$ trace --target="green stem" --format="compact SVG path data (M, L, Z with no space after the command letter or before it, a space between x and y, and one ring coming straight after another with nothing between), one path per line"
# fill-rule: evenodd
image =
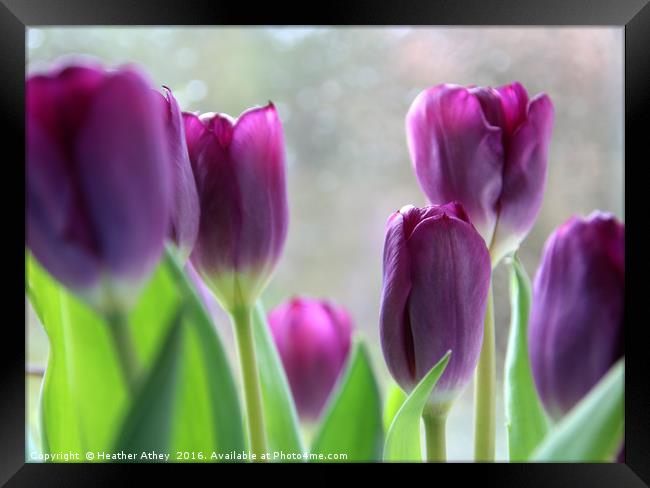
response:
M426 443L426 456L428 462L446 462L446 414L441 414L433 411L425 407L422 418L424 422Z
M243 307L232 312L241 369L246 407L246 416L248 425L249 443L251 451L256 454L256 460L261 460L262 454L266 453L267 449L259 375L257 371L257 363L253 337L251 317L251 308Z
M131 394L134 394L136 390L140 367L135 349L130 332L126 314L122 313L115 313L108 318L109 329L115 345L124 379Z
M496 424L495 419L496 409L495 404L496 382L495 332L492 283L490 283L484 326L484 337L476 374L475 389L475 461L494 461L495 455L495 440Z

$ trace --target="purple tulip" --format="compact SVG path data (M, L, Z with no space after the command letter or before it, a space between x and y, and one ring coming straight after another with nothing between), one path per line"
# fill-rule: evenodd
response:
M108 71L98 66L85 65L68 67L28 78L26 86L27 142L27 245L38 260L55 278L102 310L127 307L133 302L135 289L148 275L160 257L168 228L171 197L170 165L159 104L147 80L134 67Z
M449 349L452 353L446 369L433 391L430 402L444 407L452 401L456 394L471 378L478 360L483 336L483 320L486 308L491 271L490 258L484 241L472 225L461 204L451 203L421 208L407 206L391 215L387 224L384 252L383 286L380 319L380 331L382 348L390 373L405 391L410 391Z
M524 87L519 82L497 88L481 87L464 87L445 83L423 91L413 102L406 117L406 130L409 149L419 184L431 203L439 205L456 199L464 205L473 223L488 245L495 266L504 255L516 250L532 227L541 206L547 171L547 157L553 121L553 106L548 96L541 94L530 100Z
M172 172L174 187L174 205L172 209L170 236L179 249L180 258L184 261L188 258L194 246L197 237L199 225L199 203L195 180L192 170L185 138L183 118L177 102L168 88L164 87L166 96L160 95L160 99L163 106L164 119L166 130L166 138L173 164Z
M303 298L295 298L276 307L269 315L269 324L287 375L299 415L306 420L316 420L321 413L337 381L349 352L351 340L351 318L345 310L326 301Z
M532 370L539 395L549 415L558 420L575 405L605 374L616 361L624 355L623 325L624 309L624 226L611 215L595 212L587 218L571 218L551 235L545 245L541 264L534 281L529 333L529 345Z
M265 107L253 108L246 111L236 121L224 114L184 114L186 138L200 202L200 221L198 238L190 258L195 267L226 310L231 311L235 308L252 306L270 278L282 251L286 236L288 220L283 132L275 107L270 103Z

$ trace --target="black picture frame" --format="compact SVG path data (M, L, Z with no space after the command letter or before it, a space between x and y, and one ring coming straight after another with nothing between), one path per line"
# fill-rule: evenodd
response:
M648 377L650 356L644 349L649 343L643 335L648 320L642 320L643 288L635 285L642 282L648 259L644 260L643 211L632 198L643 194L643 182L649 158L645 147L650 107L650 0L481 0L386 2L349 0L339 4L304 4L300 10L283 10L277 3L255 4L201 0L170 1L164 0L115 1L65 0L1 0L0 11L0 105L6 127L2 134L4 188L1 192L5 234L4 273L11 278L4 290L5 323L2 328L0 363L0 482L12 486L114 486L142 469L131 465L73 465L25 463L25 385L24 376L25 350L19 346L24 340L25 294L14 282L14 276L24 276L24 242L20 244L17 229L25 229L25 216L18 213L17 197L24 196L24 145L25 28L31 26L58 25L360 25L529 25L620 26L625 32L625 159L626 280L626 388L625 402L626 424L626 464L563 464L473 464L471 469L455 464L416 466L418 470L431 468L432 484L443 471L456 482L467 480L478 470L496 486L610 487L647 486L650 481L650 401ZM168 473L168 469L143 468L151 477ZM639 193L635 192L631 181L640 186Z

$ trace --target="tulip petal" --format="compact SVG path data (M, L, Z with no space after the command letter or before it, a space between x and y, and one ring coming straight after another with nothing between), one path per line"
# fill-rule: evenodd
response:
M504 109L499 91L497 89L490 87L473 87L468 89L478 100L486 120L490 125L502 129L502 137L503 135L503 131L506 127Z
M171 188L168 168L170 164L164 142L164 133L161 114L153 93L141 77L132 71L123 70L107 76L91 105L84 125L80 130L74 148L83 195L93 222L96 222L96 236L107 270L113 273L138 277L152 268L162 252L163 241L168 229Z
M624 279L624 228L610 215L594 214L586 220L573 218L554 232L545 245L542 263L534 282L529 334L529 344L532 368L538 392L549 415L557 419L570 410L600 379L623 353Z
M348 354L350 346L350 324L339 323L339 317L343 314L349 319L346 313L325 302L310 299L294 298L290 302L280 305L269 314L269 324L287 375L298 411L303 418L316 419L323 409L334 386ZM347 327L347 335L342 334L342 330Z
M503 256L516 249L533 225L541 207L547 172L548 149L552 130L554 108L549 97L545 95L538 95L529 103L527 119L518 128L512 137L506 159L503 177L503 186L499 203L499 219L491 247L493 261L497 262Z
M516 130L527 119L528 95L524 87L519 83L516 82L511 84L502 86L497 88L485 87L480 87L470 88L469 91L476 96L480 103L486 120L492 125L501 129L502 141L506 153L509 147L512 136Z
M516 82L511 84L495 88L499 95L503 113L503 124L501 127L508 136L512 135L519 126L526 121L529 101L527 91L520 83ZM508 145L508 140L505 144Z
M84 124L91 104L97 90L104 81L105 72L98 67L84 66L70 66L50 75L34 75L27 82L27 90L28 96L26 97L28 118L37 120L52 142L56 144L64 157L71 161L74 149L71 145L72 140L68 135L75 134Z
M231 158L237 166L237 181L242 197L242 213L247 217L242 220L241 237L238 261L243 265L274 265L283 247L288 225L288 206L286 198L285 153L282 128L274 106L270 104L265 107L251 109L243 113L238 119L234 127L230 151Z
M27 245L38 260L48 271L67 286L76 290L95 285L99 274L99 257L93 252L94 246L93 236L89 232L88 220L82 202L76 201L76 195L68 177L67 163L60 151L45 134L36 117L27 116L27 138L28 142L27 163Z
M26 85L27 139L27 242L30 249L47 270L67 286L77 290L95 285L99 272L99 261L97 244L92 224L83 200L76 191L71 175L76 171L71 156L70 138L65 135L82 125L94 92L103 79L103 71L88 67L68 67L53 75L37 75L29 78Z
M380 316L380 336L383 353L390 373L401 386L408 390L418 382L415 373L415 360L413 350L413 338L408 320L407 303L411 288L411 264L406 243L404 217L401 212L395 212L389 219L387 224L383 260L383 285Z
M197 160L198 157L204 148L203 145L210 141L205 137L208 130L206 126L195 113L182 112L185 136L191 163Z
M413 103L406 117L407 142L419 184L432 204L442 204L455 200L462 202L478 231L487 242L491 241L496 221L496 204L500 194L504 155L501 129L490 124L484 115L479 99L466 88L453 85L439 85L420 94Z
M177 244L185 261L195 244L198 233L200 209L196 185L189 157L184 130L183 118L178 104L170 89L164 86L165 96L161 95L162 109L167 132L166 136L173 167L174 204L172 208L171 223L171 238Z
M407 243L412 262L411 271L412 286L408 302L408 311L413 338L416 377L421 379L448 350L453 351L449 364L434 391L434 396L441 402L450 401L449 397L468 382L472 376L478 359L483 335L483 318L485 313L491 268L489 255L484 241L471 225L445 213L439 216L428 218L418 224Z
M202 119L192 114L184 114L185 129L191 162L199 197L200 213L199 235L192 253L192 258L195 262L195 267L205 275L234 270L237 262L237 251L241 239L239 231L242 219L241 202L242 198L237 178L235 165L230 161L228 148L221 143L232 129L231 119L218 114L213 114L210 119ZM214 134L221 134L220 138Z
M338 307L327 301L323 301L321 305L330 317L332 325L333 325L340 345L340 350L344 359L348 354L351 346L352 328L352 319L349 313L345 309Z
M238 306L252 306L267 283L278 260L286 237L288 221L284 148L282 128L274 106L270 105L245 111L237 120L223 114L184 115L187 144L198 192L201 212L198 238L191 256L196 267L218 298L222 306L228 310Z

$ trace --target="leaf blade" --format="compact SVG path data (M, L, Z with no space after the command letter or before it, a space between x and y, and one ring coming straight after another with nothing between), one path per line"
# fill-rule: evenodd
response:
M451 351L448 351L432 368L422 379L408 396L396 414L386 436L384 451L384 461L422 461L422 456L420 441L420 419L427 400L438 380L443 373L448 363Z
M168 250L165 259L165 263L186 303L187 336L185 357L181 372L183 383L183 392L180 396L177 407L178 425L172 439L173 449L195 451L201 448L223 454L234 451L239 452L244 450L245 440L240 404L233 375L220 337L205 306L172 251ZM196 392L201 389L205 390L201 396L205 403L197 402Z
M385 430L387 433L395 416L407 397L406 393L401 388L393 379L391 381L387 389L386 399L384 405L383 421Z
M295 406L283 366L270 333L265 311L260 300L252 312L253 332L259 372L268 445L270 451L281 451L289 453L303 453L304 449L298 426L298 419Z
M105 321L61 285L43 269L33 256L27 252L26 259L27 291L29 298L48 337L49 347L48 358L39 401L40 431L43 452L79 452L104 449L109 446L116 427L126 406L127 394Z
M160 351L136 398L126 416L120 430L113 448L113 452L119 452L123 451L130 454L146 451L154 451L158 453L169 453L169 443L172 431L175 397L178 385L177 379L181 352L184 339L182 324L182 308L177 314Z
M616 363L599 383L552 429L530 457L534 461L556 461L587 462L610 461L615 457L623 440L624 430L624 358Z
M31 256L26 255L27 293L48 335L50 350L40 401L40 417L43 452L110 450L130 402L106 322L47 274ZM188 448L192 446L220 453L244 450L243 426L235 383L220 339L210 319L178 263L165 259L154 272L129 316L130 330L145 375L150 370L166 337L171 323L170 316L182 302L186 304L184 340L180 356L180 374L183 378L185 387L177 396L171 445ZM199 390L206 394L196 395Z
M530 281L519 259L516 256L512 258L510 284L511 306L511 322L504 369L505 369L504 394L508 448L510 461L525 461L548 432L549 422L538 396L532 373L528 350L527 333L531 299L531 288Z
M310 453L324 456L344 453L348 456L344 461L374 461L381 458L383 435L381 404L378 385L374 376L366 347L362 342L356 342L345 372L338 384L336 392L331 396Z

